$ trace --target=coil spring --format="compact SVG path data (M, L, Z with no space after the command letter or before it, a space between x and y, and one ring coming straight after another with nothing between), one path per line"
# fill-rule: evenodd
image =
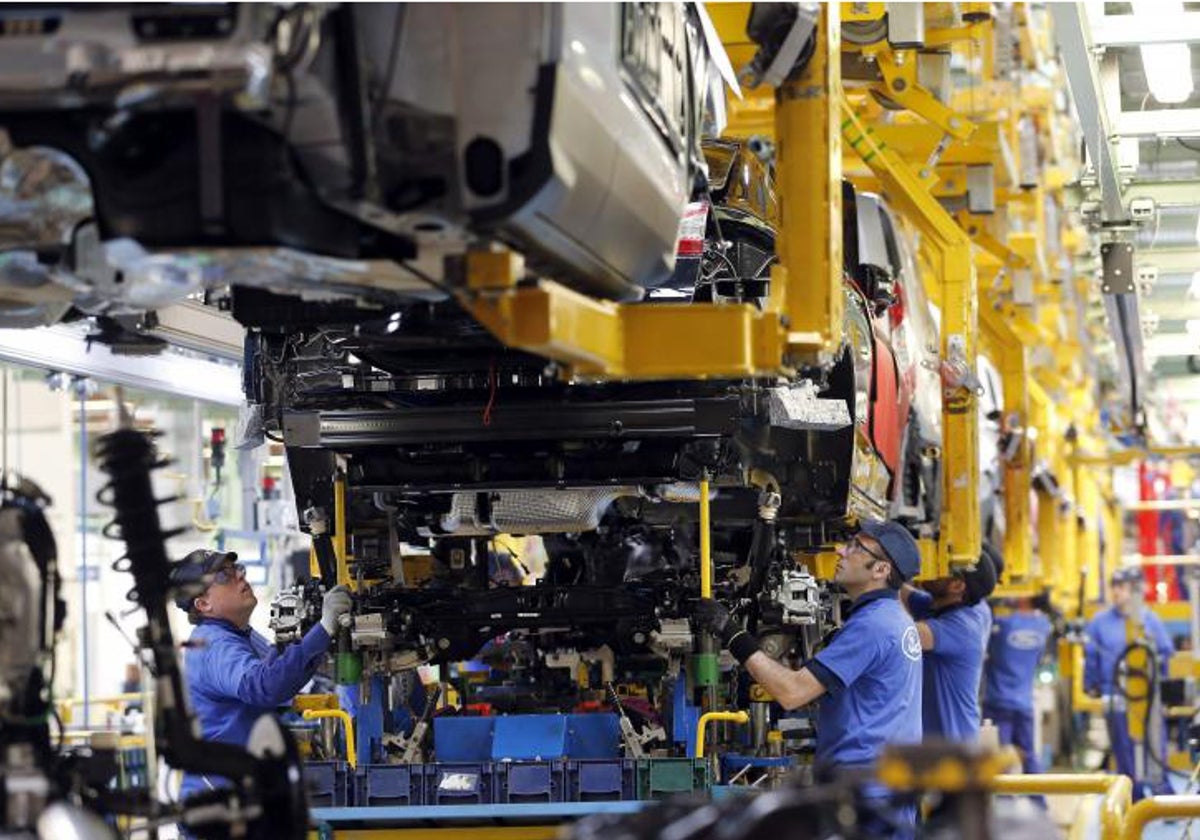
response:
M101 529L105 537L125 541L127 552L111 564L114 570L134 574L135 586L127 592L126 599L147 609L157 603L163 603L169 593L171 565L166 554L165 541L182 533L185 528L163 531L157 507L178 500L178 496L162 499L155 498L151 481L151 473L168 465L170 460L158 458L152 439L157 433L147 434L129 429L121 429L101 437L97 442L96 455L101 469L110 479L96 494L97 502L114 508L114 518Z

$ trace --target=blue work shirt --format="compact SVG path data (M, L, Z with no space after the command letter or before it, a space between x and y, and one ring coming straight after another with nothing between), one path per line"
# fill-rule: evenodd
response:
M984 701L986 706L1006 710L1031 713L1033 708L1032 690L1035 671L1040 661L1052 629L1049 619L1044 613L1020 611L994 618L985 666L985 686Z
M1127 645L1125 619L1115 608L1110 607L1096 615L1087 626L1085 632L1085 662L1084 681L1085 691L1111 694L1114 690L1114 671L1118 658ZM1157 651L1161 673L1165 676L1168 671L1168 660L1174 651L1172 642L1161 620L1147 607L1142 607L1142 620L1144 633Z
M970 742L978 739L981 717L978 697L982 674L983 662L991 627L991 612L987 604L982 601L972 605L961 604L938 610L932 608L933 597L928 593L916 589L909 595L908 605L914 619L925 623L933 637L933 647L923 653L923 727L926 736L939 736L955 741Z
M922 736L921 722L920 641L914 624L898 601L896 591L885 589L868 592L855 601L841 630L835 634L829 644L806 665L827 690L819 702L816 762L825 767L861 766L873 763L887 743L919 743Z
M198 720L202 739L245 746L254 723L263 715L289 703L314 674L330 644L330 636L319 623L309 630L300 642L290 645L280 652L254 629L240 630L225 620L206 619L192 631L184 658L185 672L193 710ZM220 777L204 777L185 774L180 791L180 799L199 791L224 786L225 780Z

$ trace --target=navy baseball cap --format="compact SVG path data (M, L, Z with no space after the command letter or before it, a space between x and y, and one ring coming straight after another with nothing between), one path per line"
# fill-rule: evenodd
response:
M915 539L905 526L893 521L877 521L865 520L860 522L859 531L879 542L890 560L905 581L911 580L920 572L921 560L919 549Z
M1144 583L1144 576L1140 567L1136 566L1131 566L1116 569L1112 574L1111 579L1111 583L1115 585L1117 584L1130 583L1135 585Z
M990 544L984 543L982 552L973 569L962 571L959 575L966 585L966 603L975 604L991 595L1000 577L1003 567L1003 561L999 553Z
M176 606L186 612L190 612L196 598L203 594L207 586L206 578L221 567L237 560L237 554L233 552L224 552L207 549L196 549L176 564L170 575L170 582L172 587L180 590L175 601Z

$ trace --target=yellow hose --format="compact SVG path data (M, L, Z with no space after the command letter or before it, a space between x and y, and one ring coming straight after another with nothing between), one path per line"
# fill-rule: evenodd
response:
M712 569L710 521L709 481L706 476L699 482L700 544L700 552L701 598L712 598Z
M695 758L702 758L704 754L706 735L706 729L709 722L716 721L729 721L744 724L749 723L749 714L744 711L711 711L702 714L698 722L695 749Z
M338 718L343 724L346 743L347 760L352 768L357 768L354 726L353 720L345 710L339 709L305 709L301 716L306 720L322 718Z

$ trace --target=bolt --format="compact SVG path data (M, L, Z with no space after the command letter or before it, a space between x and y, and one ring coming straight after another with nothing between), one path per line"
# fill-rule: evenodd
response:
M902 79L895 79L891 85L892 89L897 92L901 92L905 90L907 86L905 81Z

